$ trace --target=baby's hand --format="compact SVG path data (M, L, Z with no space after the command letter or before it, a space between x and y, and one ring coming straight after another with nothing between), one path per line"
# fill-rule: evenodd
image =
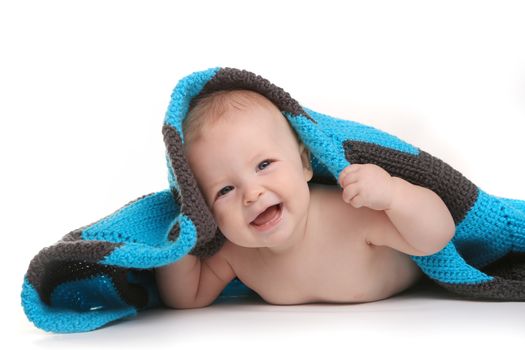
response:
M393 195L394 182L390 174L380 167L373 164L352 164L345 168L340 175L338 181L343 189L343 200L356 208L364 206L376 210L384 210L389 209Z

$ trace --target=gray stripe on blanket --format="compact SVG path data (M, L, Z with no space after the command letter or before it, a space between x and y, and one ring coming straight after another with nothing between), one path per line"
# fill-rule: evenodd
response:
M312 122L317 123L304 110L296 100L291 97L289 93L260 76L248 71L231 68L221 68L204 87L200 93L195 97L190 105L190 110L197 98L202 97L210 93L221 90L251 90L262 94L275 104L282 112L288 112L295 116L300 115L308 117Z
M462 221L477 199L479 189L459 172L441 160L421 150L418 156L398 151L366 142L346 141L343 145L346 159L352 164L361 164L370 163L378 165L394 176L402 178L413 184L429 188L440 196L450 211L456 224Z

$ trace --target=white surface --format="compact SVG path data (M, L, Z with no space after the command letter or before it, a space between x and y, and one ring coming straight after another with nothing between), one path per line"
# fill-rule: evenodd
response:
M208 308L189 310L155 310L142 313L137 318L123 321L90 333L67 335L49 335L30 330L24 330L26 342L38 347L58 349L85 348L91 349L140 348L171 349L183 346L200 349L210 347L221 349L240 348L252 349L318 347L329 349L336 348L415 348L436 349L445 347L456 349L465 348L520 348L525 340L525 303L507 302L467 302L427 286L420 286L395 297L374 303L347 305L318 304L291 306L275 306L266 304L256 297L252 297L233 300L220 300Z
M524 10L520 1L305 1L297 2L263 1L258 5L243 1L176 2L172 1L4 1L0 3L0 188L3 282L1 315L4 339L27 349L52 347L141 348L150 343L157 349L181 345L264 347L283 343L296 347L333 344L426 347L461 345L479 348L523 344L525 304L456 301L441 294L413 294L367 305L276 307L257 304L223 305L203 310L174 313L155 311L92 333L68 336L45 334L28 323L19 305L22 278L31 258L43 247L51 244L67 232L94 221L142 194L164 189L168 185L160 126L176 81L190 72L216 66L231 66L255 71L288 91L305 106L336 116L349 118L384 129L442 158L491 194L525 199L523 156L525 121L525 31Z

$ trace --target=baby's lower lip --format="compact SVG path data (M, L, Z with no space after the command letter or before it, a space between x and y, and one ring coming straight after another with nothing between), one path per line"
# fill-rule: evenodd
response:
M268 231L272 229L277 226L280 222L282 218L283 214L283 205L281 202L278 206L278 212L271 220L267 222L262 225L256 225L252 223L250 223L251 226L255 228L258 232L263 233Z

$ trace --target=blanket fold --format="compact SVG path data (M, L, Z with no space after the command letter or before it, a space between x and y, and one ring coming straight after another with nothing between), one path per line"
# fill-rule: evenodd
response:
M215 68L194 73L180 80L173 91L162 129L166 150L169 188L134 200L103 219L69 233L52 246L42 249L31 261L23 282L22 305L27 316L38 328L59 333L88 331L104 326L110 322L134 315L141 310L161 305L152 269L177 261L188 253L203 257L213 255L222 245L225 239L213 219L182 151L184 140L181 126L194 98L219 90L248 89L262 94L276 105L310 151L314 177L312 181L336 186L339 173L348 165L354 163L371 163L379 165L391 174L434 191L444 200L456 223L456 233L450 244L432 256L412 257L424 273L437 284L465 298L479 298L495 300L525 300L525 201L498 197L487 194L446 163L390 134L354 121L335 118L303 107L286 92L262 77L246 71L230 68ZM233 289L239 294L238 282L234 281L225 291Z

